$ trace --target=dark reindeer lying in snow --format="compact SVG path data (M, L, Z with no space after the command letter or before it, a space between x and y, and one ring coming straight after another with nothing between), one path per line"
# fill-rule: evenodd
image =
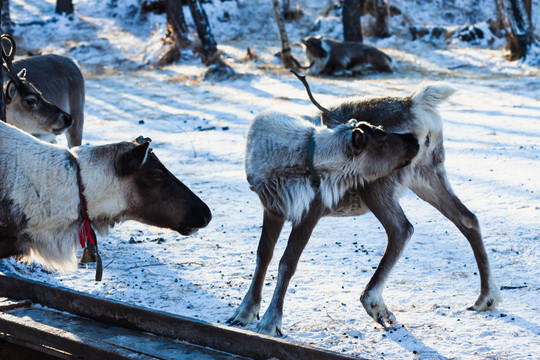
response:
M24 261L36 261L50 268L67 269L76 265L75 254L83 220L81 200L78 184L78 170L84 188L83 192L87 203L87 213L92 226L99 232L103 233L119 222L130 219L157 226L171 229L187 235L207 225L212 218L208 206L167 170L150 149L150 139L139 138L133 142L123 142L99 146L83 146L70 149L45 143L10 125L0 122L0 258L17 256Z
M382 294L387 279L414 230L399 204L399 197L407 186L421 198L430 203L454 223L468 239L475 255L481 278L481 294L471 309L479 312L494 308L501 300L490 270L477 219L454 194L446 178L441 120L436 106L455 91L447 86L430 85L421 87L411 95L403 98L390 98L358 99L345 102L331 109L332 113L340 118L355 119L360 123L343 123L324 112L306 119L279 113L260 115L254 121L248 134L246 158L246 174L251 187L259 196L264 208L263 228L257 252L256 267L251 286L229 323L245 325L258 316L264 279L277 240L285 220L293 221L293 226L286 249L280 261L277 283L271 302L257 328L258 332L272 335L281 334L281 324L285 294L290 280L294 273L300 256L318 220L324 216L356 216L371 211L384 226L388 237L387 247L378 267L361 296L361 302L370 316L385 328L397 326L395 318L385 305ZM316 139L312 165L321 178L319 187L312 187L309 180L306 150L311 137ZM356 146L355 131L362 131L364 140ZM413 134L419 145L412 146L409 135L396 134ZM382 126L386 133L372 126ZM321 119L327 127L320 127Z
M6 96L6 118L7 122L45 141L54 141L55 137L65 131L69 147L81 146L84 117L84 106L85 96L84 79L78 66L69 58L57 55L42 55L14 61L12 71L7 71L8 79L4 84L4 89Z
M316 75L334 75L340 72L348 71L353 72L360 71L368 65L376 70L384 72L392 72L392 58L375 47L356 42L348 41L341 41L320 36L310 36L301 40L304 47L305 53L309 61L308 73Z

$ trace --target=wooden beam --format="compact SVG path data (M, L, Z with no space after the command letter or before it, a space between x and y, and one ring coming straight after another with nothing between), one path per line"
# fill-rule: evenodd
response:
M226 352L254 359L266 360L270 358L289 359L335 360L359 359L297 343L231 327L158 311L154 311L141 307L129 305L116 301L106 300L64 288L50 287L43 283L22 278L15 275L8 276L0 272L0 295L16 300L28 299L35 303L101 322L130 329L146 332L169 338L182 340L192 344Z

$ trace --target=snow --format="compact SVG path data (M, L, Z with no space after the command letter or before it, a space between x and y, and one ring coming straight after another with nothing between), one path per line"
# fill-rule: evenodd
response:
M307 78L320 104L330 104L352 95L380 96L408 94L425 79L448 83L459 91L440 107L445 128L446 166L451 184L463 203L478 216L497 285L520 288L501 290L504 301L497 310L480 313L465 310L475 301L479 291L479 276L470 246L455 225L409 191L400 202L416 230L382 295L403 328L386 332L367 315L358 299L384 252L386 234L372 214L359 217L321 219L303 254L286 296L282 329L287 339L351 355L386 359L534 359L540 354L540 175L540 86L537 49L526 61L505 62L500 43L490 47L451 41L447 44L412 41L399 33L387 39L365 39L390 54L398 66L394 74L368 73L360 77ZM249 190L242 165L247 127L254 115L268 108L305 113L314 110L300 82L280 66L274 54L280 47L269 1L217 1L205 5L221 52L239 76L217 83L201 81L206 69L192 50L185 50L179 63L158 69L152 67L165 31L165 15L148 14L141 20L137 0L118 0L117 8L98 0L76 0L74 20L53 16L55 0L11 0L11 16L17 24L55 19L42 25L17 25L16 32L19 49L74 56L82 68L86 79L86 113L84 143L95 145L133 139L140 135L151 137L154 150L163 163L210 206L214 217L209 226L190 237L134 222L126 222L98 240L105 268L103 282L94 282L94 268L83 268L71 273L46 273L41 267L21 265L11 258L0 262L0 269L14 271L25 277L107 298L223 324L239 305L250 284L262 222L262 209L255 193ZM405 10L414 24L455 26L487 21L493 1L455 0L440 13L441 0L391 3ZM304 0L305 16L298 24L286 24L291 42L318 31L309 29L327 3ZM271 299L278 265L291 226L287 223L278 242L263 291L262 314ZM256 62L242 62L247 46L261 56ZM339 28L339 17L332 13L324 29ZM295 56L306 63L299 47L293 46ZM225 11L230 13L230 22L218 21ZM535 23L538 29L538 7L535 1ZM472 3L475 11L460 12ZM401 26L399 17L392 26ZM257 321L246 328L254 330Z

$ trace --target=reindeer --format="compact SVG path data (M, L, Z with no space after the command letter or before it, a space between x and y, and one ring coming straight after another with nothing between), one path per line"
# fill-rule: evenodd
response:
M393 134L385 132L379 127L352 119L331 129L290 114L271 112L257 116L248 131L245 164L247 178L251 189L258 194L264 209L263 227L257 255L257 265L251 286L242 303L228 323L246 325L258 314L264 277L278 236L285 221L291 221L293 226L285 252L280 262L278 281L270 306L258 326L257 331L272 335L281 335L281 322L284 298L289 281L294 273L299 258L310 237L312 231L320 218L332 214L340 205L347 194L392 173L396 170L407 166L418 152L418 142L412 134Z
M15 256L26 262L34 260L50 268L61 270L71 269L76 265L75 254L78 242L88 240L82 235L88 235L89 225L103 235L118 222L130 219L151 225L172 229L184 235L188 235L208 224L211 219L211 213L207 205L169 171L150 149L150 139L140 137L132 142L123 142L99 146L79 146L71 149L43 142L8 124L0 123L0 219L0 258Z
M310 36L301 40L304 47L306 55L310 63L308 70L308 74L321 75L333 75L338 72L347 71L355 72L361 70L367 65L371 65L374 69L384 72L392 72L392 60L388 55L374 47L357 42L345 41L344 42L319 36Z
M68 147L81 146L84 117L84 104L85 98L84 79L78 66L69 58L57 55L42 55L14 61L12 70L7 69L8 81L4 83L4 91L6 95L6 117L7 122L43 140L53 142L56 136L66 131Z
M399 204L399 196L407 187L436 208L456 225L467 238L474 252L481 279L481 294L469 310L484 311L494 308L501 300L489 266L477 219L454 194L446 177L441 119L436 106L455 92L452 88L441 85L423 85L410 95L402 98L390 97L349 100L327 110L321 107L317 115L302 118L314 126L315 139L319 139L318 134L341 131L347 124L344 119L353 118L360 122L385 129L389 138L398 134L412 134L419 142L418 154L413 158L398 146L388 145L389 153L380 160L367 146L364 155L367 163L386 162L387 169L393 168L389 164L403 164L404 159L409 158L411 164L396 167L394 172L383 172L354 186L346 186L352 170L361 173L364 169L353 170L345 164L350 157L346 155L331 173L324 167L319 170L328 178L318 189L310 188L303 179L303 186L294 181L300 171L306 171L305 159L306 135L291 124L282 121L274 124L268 129L259 124L266 116L255 121L248 135L246 166L248 180L261 199L264 209L263 228L257 252L256 270L251 285L240 306L229 320L231 324L246 325L258 316L263 282L277 240L285 220L294 219L293 227L285 252L280 262L277 284L270 304L255 331L271 335L280 335L285 293L301 253L320 216L357 216L371 211L383 225L387 233L387 248L375 272L360 298L363 307L374 320L386 329L395 328L397 324L395 317L385 304L382 294L387 279L413 233L413 228ZM316 167L326 164L325 160L348 145L349 141L342 140L333 146L324 146L315 151ZM291 160L281 162L273 159L290 150L291 154L297 154L295 166L290 170ZM279 146L265 134L279 131L280 136L289 136ZM274 204L282 202L292 204L283 210ZM302 215L292 216L284 210L294 210ZM279 115L283 118L294 119L291 115ZM302 79L312 99L307 83ZM335 183L334 187L330 186L330 178ZM253 146L257 140L259 149Z

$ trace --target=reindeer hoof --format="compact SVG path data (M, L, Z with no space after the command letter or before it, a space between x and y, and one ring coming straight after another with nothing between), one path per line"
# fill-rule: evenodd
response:
M396 328L397 324L396 319L392 312L385 308L384 310L377 313L377 315L376 322L380 324L386 330L391 330Z
M475 303L475 304L467 308L467 310L482 312L483 311L487 311L495 309L498 304L502 302L502 298L497 290L496 290L489 293L485 296L480 296Z
M280 326L276 325L266 326L261 323L259 323L256 328L255 331L258 333L276 337L283 337L283 334L281 330Z
M235 312L233 316L226 321L226 323L232 326L237 325L243 326L247 325L251 323L255 317L259 319L258 309L251 311L245 307L241 305Z
M283 334L281 330L281 317L267 312L262 318L256 327L255 331L259 333L271 336L283 337Z
M386 330L390 330L397 327L397 322L395 317L392 312L390 312L384 303L383 298L379 296L375 297L369 295L371 294L364 292L362 295L360 300L366 311L370 316Z

